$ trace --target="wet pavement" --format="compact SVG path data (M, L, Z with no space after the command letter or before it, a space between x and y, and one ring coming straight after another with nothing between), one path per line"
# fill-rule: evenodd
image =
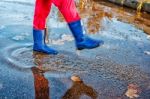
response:
M32 52L32 20L34 5L34 1L18 0L1 0L0 3L0 49L0 99L50 99L114 99L128 99L133 97L137 97L137 99L150 99L150 15L146 13L138 13L134 10L125 8L101 1L88 1L84 3L77 2L80 14L83 20L83 26L86 32L90 36L97 39L101 39L105 41L104 45L96 49L88 50L76 51L74 41L70 31L62 16L54 6L51 12L48 24L50 46L54 47L59 51L59 55L47 55L40 53ZM70 78L74 75L80 78L80 81L73 80Z

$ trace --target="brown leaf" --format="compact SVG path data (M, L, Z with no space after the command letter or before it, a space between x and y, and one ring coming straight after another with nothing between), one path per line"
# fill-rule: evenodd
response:
M80 77L76 76L72 76L71 79L72 81L76 82L80 82L81 81Z
M130 98L130 99L139 97L140 89L138 85L134 84L130 84L129 83L128 88L125 94L125 95Z

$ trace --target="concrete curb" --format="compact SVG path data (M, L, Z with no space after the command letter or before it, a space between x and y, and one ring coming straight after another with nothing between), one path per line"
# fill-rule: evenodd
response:
M137 9L139 11L144 11L150 13L150 2L146 2L140 3L140 0L107 0L110 2L114 3L125 6L135 9ZM140 5L141 5L141 6L140 7Z

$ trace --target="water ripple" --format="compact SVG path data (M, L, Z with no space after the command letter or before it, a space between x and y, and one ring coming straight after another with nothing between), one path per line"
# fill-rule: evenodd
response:
M31 44L26 44L21 46L19 45L13 45L6 47L3 49L1 50L3 51L1 57L3 58L0 58L4 61L2 62L9 64L9 66L14 66L11 68L16 68L18 70L27 70L31 68L33 65L34 67L33 62L32 56L31 52L32 54L31 48ZM26 53L26 56L21 55L24 53Z
M4 48L1 50L5 52L0 52L3 54L0 56L1 58L3 63L7 64L8 67L16 70L24 72L28 72L31 71L31 68L36 66L37 67L42 67L41 69L45 72L50 72L47 75L54 77L70 77L73 73L78 72L82 73L85 72L85 71L75 64L75 63L71 61L74 60L75 56L68 52L60 51L60 54L58 55L49 55L41 53L35 52L32 51L32 45L30 44L25 44L21 45L17 44L18 45L12 45Z

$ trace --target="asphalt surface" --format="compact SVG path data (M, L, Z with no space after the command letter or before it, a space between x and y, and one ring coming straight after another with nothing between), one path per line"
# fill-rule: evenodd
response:
M49 38L50 42L49 45L59 51L59 55L47 55L40 53L32 52L32 24L34 5L34 1L6 0L1 0L0 3L0 52L0 99L32 99L36 98L45 99L78 99L79 97L82 99L129 99L125 94L130 84L134 84L138 86L140 90L138 99L150 99L150 38L148 29L149 27L148 22L150 21L149 17L143 17L143 15L150 16L144 13L140 16L137 17L136 11L114 5L109 3L101 2L94 2L90 3L85 6L78 6L80 14L81 15L84 29L88 35L96 39L103 39L105 44L95 49L89 50L76 51L74 40L65 21L58 11L54 6L49 17L48 27L49 31ZM78 82L72 81L71 78L74 75L79 76L82 81ZM138 28L142 26L144 28Z

